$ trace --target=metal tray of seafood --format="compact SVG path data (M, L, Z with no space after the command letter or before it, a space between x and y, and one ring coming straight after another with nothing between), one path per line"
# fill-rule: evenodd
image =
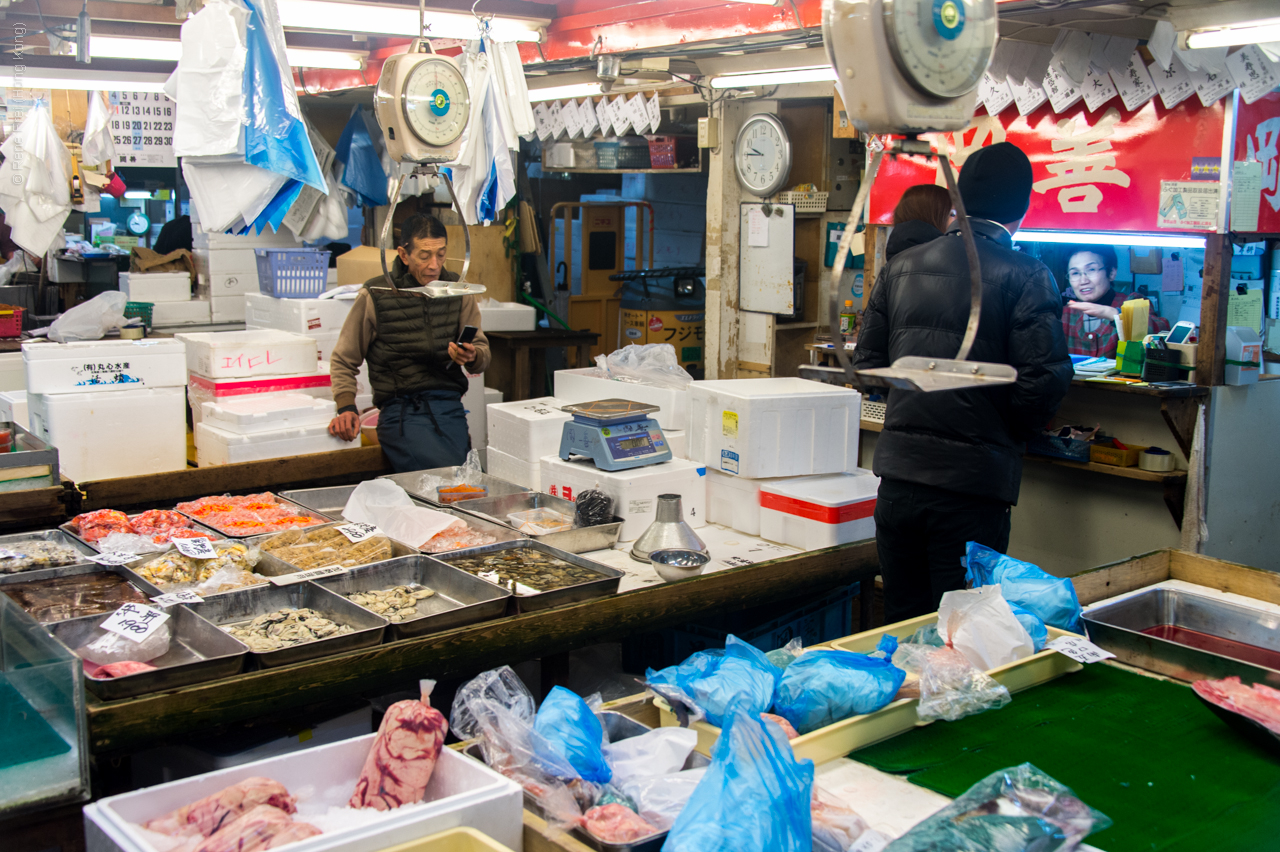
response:
M280 586L269 584L238 590L233 594L223 594L189 606L193 612L220 627L239 624L282 609L309 608L340 625L350 626L354 630L350 634L334 636L268 652L248 652L263 669L303 662L342 652L375 646L381 643L387 624L387 620L314 583L307 582Z
M1280 658L1280 615L1180 590L1156 588L1085 610L1083 618L1090 640L1129 664L1188 682L1204 679L1220 679L1234 675L1247 684L1260 683L1280 689L1280 667L1267 664ZM1202 648L1176 640L1180 638L1198 643Z
M504 542L435 556L447 563L463 558L478 558L512 549L526 549L551 556L601 575L600 579L588 581L531 595L512 595L509 599L509 614L527 613L608 596L617 592L623 572L613 568L529 539L519 541Z
M0 572L0 586L9 583L44 579L68 575L68 569L83 569L72 573L84 573L102 568L95 563L90 562L87 557L98 554L96 550L76 537L58 529L53 529L0 536L0 549L8 548L12 545L30 542L46 542L65 545L74 549L83 556L79 561L56 567L32 569L14 572Z
M170 648L164 655L150 661L156 670L115 678L97 679L85 675L86 688L100 699L110 701L173 689L237 674L242 670L249 651L246 645L183 606L171 606L163 609L171 616L169 622L171 631ZM105 615L93 615L55 623L49 626L49 631L73 652L91 636L96 625L105 619Z
M502 617L505 613L511 592L430 557L417 554L354 569L341 575L313 580L316 584L344 597L351 593L377 590L399 585L419 585L433 590L436 594L419 602L418 607L425 614L409 620L388 622L388 639L392 641L425 635Z
M450 467L385 475L381 477L397 483L410 495L435 506L448 506L455 507L465 504L467 500L444 504L440 502L435 488L422 488L421 478L426 474L448 480L456 476L461 467ZM528 492L530 489L482 473L475 475L475 484L486 488L486 498Z
M145 583L139 582L139 578L126 568L121 566L105 566L91 563L87 565L64 566L59 568L42 570L39 577L25 577L20 574L16 576L24 583L28 582L46 587L53 581L92 574L113 574L118 576L131 588L137 591L144 601L154 594ZM8 593L16 603L43 624L50 624L82 617L98 616L114 610L104 610L100 613L66 618L43 619L23 605L14 594L13 590L19 583L15 579L0 587L0 592Z
M159 585L144 578L139 571L153 560L167 555L170 551L161 553L145 554L137 561L129 563L122 569L133 584L146 592L150 596L156 596L173 592L179 587L190 588L191 584L171 584ZM265 577L281 576L298 572L298 568L269 553L261 552L259 559L250 572ZM236 594L259 586L245 586L220 592L199 593L202 598L212 598L224 595ZM215 547L219 544L236 543L252 547L253 542L241 539L222 539L212 543Z
M568 832L575 838L598 852L659 852L665 841L668 831L661 831L629 843L611 843L600 840L580 826L576 826ZM605 711L598 714L611 744L647 733L653 729L623 714L611 711ZM711 759L693 749L682 767L682 771L708 767ZM539 816L545 815L537 800L528 790L523 790L524 807ZM482 742L476 741L463 748L463 754L484 763Z
M269 533L244 540L244 543L260 548L264 560L270 559L273 563L270 567L275 568L274 562L288 567L289 571L275 571L275 575L301 570L302 568L263 549L262 545L271 539L285 533ZM419 554L419 550L387 536L383 536L390 542L391 552L391 559ZM308 533L344 525L345 521L338 521L317 526L302 528L296 531ZM384 559L373 563L364 563L365 565L388 561ZM316 568L326 566L318 565L311 567ZM349 566L355 568L364 566ZM284 532L295 532L292 530Z
M59 526L58 530L85 546L91 548L93 553L101 553L101 548L81 537L74 527L74 519ZM227 537L224 533L198 521L184 513L178 513L191 522L193 529L209 533L219 539ZM144 513L127 514L127 516L131 522ZM144 558L148 554L143 554Z
M318 523L312 526L329 522L334 519L315 510L309 508L273 492L259 492L270 495L280 502L294 507L298 510L297 514L301 516L308 516L316 519ZM187 512L174 509L193 521L200 524L218 534L231 539L244 539L269 534L260 532L235 533L224 530ZM298 527L302 529L308 529L312 527Z
M525 492L494 497L489 497L465 501L455 505L459 510L511 528L516 529L507 516L511 513L546 508L573 518L577 506L571 501L541 492ZM576 528L542 535L530 535L531 539L570 553L581 553L612 548L619 538L623 520L615 517L613 522L596 526Z
M467 553L476 551L484 547L513 542L528 542L529 538L507 526L493 522L455 508L429 505L422 501L415 501L427 508L453 516L465 522L473 529L494 537L496 541L491 544L451 551L434 552L425 550L421 544L416 550L438 558L446 554Z
M342 513L357 485L347 485L286 491L280 492L278 496L336 520L345 520Z

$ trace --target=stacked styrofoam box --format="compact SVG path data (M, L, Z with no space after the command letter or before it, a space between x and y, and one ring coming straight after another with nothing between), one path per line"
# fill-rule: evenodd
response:
M624 519L620 541L636 540L656 519L657 497L663 494L681 495L685 521L694 528L706 525L706 468L702 464L682 459L615 472L599 470L591 460L578 458L565 462L556 455L547 455L540 460L541 491L572 500L582 491L594 488L606 493L614 502L614 514Z
M375 813L369 808L353 821L354 813L344 811L377 735L366 735L108 797L84 807L87 852L154 852L142 824L217 793L246 779L266 777L278 782L297 798L297 821L323 825L323 834L289 844L292 852L366 852L394 847L455 826L473 827L512 849L521 849L523 795L519 785L451 748L442 750L420 804Z
M851 471L857 468L861 397L857 391L797 378L765 378L693 382L690 386L689 457L721 472L752 478L807 475Z
M286 393L269 397L261 395L235 398L218 402L204 402L202 424L237 434L254 434L308 426L328 425L334 416L333 402L298 393Z
M318 369L308 373L254 378L223 378L215 379L193 374L188 375L187 395L191 406L193 423L198 424L203 420L203 403L221 401L254 396L269 397L284 394L302 393L314 398L332 402L333 398L330 376L326 365L319 365ZM357 406L361 402L358 395Z
M531 306L513 302L498 302L490 300L479 304L481 316L481 327L483 331L534 331L536 323L536 310Z
M26 371L24 358L22 352L0 353L0 391L26 390Z
M723 524L748 535L759 535L761 524L760 490L763 485L786 480L779 478L766 479L741 477L723 473L708 467L707 476L707 519L709 523Z
M876 533L874 517L879 480L870 470L858 469L852 472L775 480L764 483L760 490L760 536L768 540L790 545L806 551L874 538Z
M27 391L7 391L0 393L0 421L7 421L16 423L23 428L29 430Z
M245 294L245 321L247 329L273 329L304 335L316 341L319 360L329 362L343 326L354 301L350 299L280 299L260 293ZM368 396L371 388L367 363L363 363L357 374L357 397Z
M212 320L216 322L241 321L245 320L245 305L244 294L259 292L259 286L255 250L259 248L298 248L298 243L288 231L239 236L204 232L193 228L193 252L198 280L198 293L210 300Z
M683 429L675 430L667 430L663 429L663 434L666 439L674 457L684 459L688 458L688 431Z
M256 329L247 331L180 334L176 338L186 344L187 381L194 423L200 423L203 417L201 405L206 402L216 402L229 397L299 391L332 401L331 383L326 366L318 363L316 342L308 337L273 329Z
M478 450L485 449L487 445L487 414L484 400L485 396L484 379L483 373L476 375L468 375L468 389L462 397L462 402L467 419L471 448Z
M203 325L211 323L211 303L206 299L190 299L186 301L154 303L152 311L152 324L154 328L183 325Z
M184 346L181 341L152 339L139 341L87 341L62 344L29 342L21 347L26 369L29 430L58 449L61 468L75 482L182 470L186 468L185 385L186 376Z
M488 410L488 447L489 473L536 491L541 487L540 458L559 452L564 423L571 420L571 416L559 410L563 402L553 396L492 405Z
M345 441L329 434L328 428L335 412L333 403L301 394L283 394L269 397L247 397L220 403L204 402L202 422L195 426L197 465L201 467L341 450L360 446L360 439Z
M119 289L126 294L129 301L136 302L158 303L185 302L191 300L191 285L190 276L188 272L176 273L171 272L153 273L123 272L118 274Z
M650 415L665 430L684 430L688 428L689 418L689 391L670 387L612 380L599 376L596 368L577 369L556 371L554 375L554 395L564 404L575 404L616 398L656 405L660 410Z
M536 491L541 490L541 463L536 460L531 462L510 455L491 446L486 449L486 471L490 476Z

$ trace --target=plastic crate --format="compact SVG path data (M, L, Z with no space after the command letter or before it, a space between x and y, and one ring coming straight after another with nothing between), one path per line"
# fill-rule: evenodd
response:
M602 169L615 169L619 168L618 160L620 144L615 141L602 141L594 143L597 160L597 168Z
M669 136L653 136L648 138L648 142L650 162L650 168L676 168L676 138Z
M795 205L795 213L817 213L826 212L829 192L807 192L785 191L779 193L779 203Z
M21 336L23 326L22 322L24 311L21 307L9 305L0 305L0 338L16 338Z
M617 155L618 169L645 169L650 168L650 159L649 146L645 140L637 140L642 144L619 144Z
M149 330L152 326L152 321L153 303L147 302L127 302L124 309L124 314L125 319L142 318L144 325Z
M1048 435L1039 435L1028 440L1026 449L1028 453L1067 460L1086 463L1090 461L1090 450L1092 445L1088 442Z
M278 298L315 298L324 293L327 285L329 251L314 249L269 249L257 248L255 252L258 274L259 289L264 294Z

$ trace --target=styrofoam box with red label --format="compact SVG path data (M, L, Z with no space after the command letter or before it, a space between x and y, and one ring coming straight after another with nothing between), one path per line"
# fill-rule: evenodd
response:
M735 476L707 468L707 510L709 523L722 524L740 532L755 536L760 535L761 513L760 493L762 485L785 481L785 478L752 478Z
M761 378L757 379L694 381L690 386L690 416L689 457L725 473L752 478L798 476L848 471L857 468L861 397L857 391L797 378Z
M187 369L192 373L212 378L245 377L292 374L314 371L318 364L316 340L306 336L273 329L255 329L241 332L216 332L180 334L176 337L186 344Z
M349 442L330 434L326 423L247 434L238 434L202 422L195 425L195 439L197 466L202 467L262 460L356 448L362 444L359 437Z
M615 398L657 405L659 410L651 415L664 430L687 430L689 426L689 391L663 386L611 380L598 375L597 367L556 371L554 375L554 396L564 404L574 404Z
M481 327L483 331L534 331L536 324L536 309L531 306L513 302L500 302L489 300L480 302L479 307L481 315Z
M706 468L702 464L682 459L615 472L599 470L591 460L578 458L565 462L556 455L547 455L540 459L541 491L571 500L584 490L595 488L610 496L614 502L614 514L624 519L620 541L630 541L638 538L656 519L657 497L662 494L680 494L685 520L692 528L706 525Z
M299 393L286 393L272 396L243 396L219 402L207 402L202 405L202 423L238 434L253 434L293 428L328 424L336 414L333 400L326 400Z
M188 376L187 395L191 405L194 423L201 423L203 418L202 405L207 402L220 402L232 399L256 396L274 396L300 393L322 400L333 401L330 377L327 364L321 364L319 369L307 373L250 379L238 378L224 378L216 379L194 374Z
M764 539L810 550L874 538L876 533L874 515L879 479L870 470L858 469L853 472L822 475L777 480L763 484L760 489L760 536Z
M335 299L280 299L259 292L245 294L245 320L247 328L271 328L301 334L329 333L336 334L340 332L355 300ZM322 355L321 360L328 360L327 355Z
M191 298L191 277L188 272L176 273L169 272L155 273L123 272L118 274L119 289L127 295L129 301L154 303L185 302Z
M559 453L564 424L572 419L570 415L560 410L563 403L556 397L543 397L494 405L488 408L488 446L517 459L537 461L541 456Z
M186 382L186 361L184 344L179 340L150 339L137 341L127 340L76 341L68 343L30 342L22 344L22 357L25 367L27 390L31 393L52 394L134 390L142 388L183 386Z
M283 847L293 852L376 852L456 826L473 827L513 849L522 849L523 795L520 786L479 762L447 748L441 752L422 802L383 812L362 811L368 819L352 820L341 812L352 793L376 735L367 735L108 797L84 807L87 852L156 852L140 825L252 777L267 777L280 783L298 799L295 820L313 824L324 833Z
M528 462L523 459L515 457L490 446L487 450L487 462L485 470L488 475L529 489L536 492L541 488L541 465L539 461Z

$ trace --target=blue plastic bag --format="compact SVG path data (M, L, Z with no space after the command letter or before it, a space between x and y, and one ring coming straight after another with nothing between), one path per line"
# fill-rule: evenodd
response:
M762 723L742 702L735 702L726 712L725 725L713 751L711 764L672 826L661 852L810 852L812 842L811 801L814 770L812 760L797 760L780 726Z
M562 758L568 761L580 778L603 785L612 779L612 771L603 754L603 729L596 715L577 694L563 687L555 686L544 700L535 717L534 730Z
M757 716L771 707L782 671L770 663L763 652L732 635L728 635L724 652L697 652L678 665L658 671L648 670L646 676L649 683L659 687L675 686L706 714L707 722L721 728L727 711L734 698L742 698L748 710Z
M390 203L387 186L388 180L382 164L381 157L371 135L366 114L360 107L356 107L345 126L335 150L335 159L344 165L340 183L356 192L361 206L384 206Z
M1081 608L1073 585L1069 579L1054 577L1036 566L1010 557L978 543L968 542L966 558L966 578L972 588L988 585L999 585L1003 596L1009 603L1018 605L1036 614L1046 625L1080 634L1084 632L1081 621Z
M773 712L788 720L801 735L852 716L875 712L891 702L905 679L906 673L888 660L847 651L825 650L805 653L784 672L778 689Z
M1047 627L1038 615L1010 601L1010 607L1014 615L1033 640L1035 653L1038 653L1043 650L1047 643L1048 639Z

